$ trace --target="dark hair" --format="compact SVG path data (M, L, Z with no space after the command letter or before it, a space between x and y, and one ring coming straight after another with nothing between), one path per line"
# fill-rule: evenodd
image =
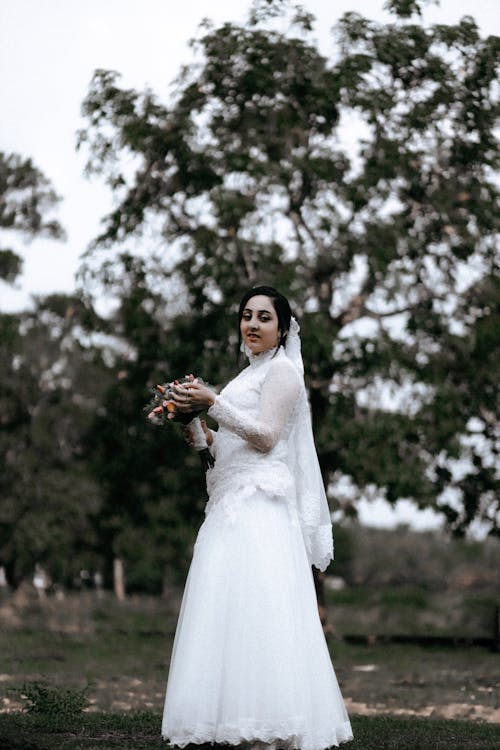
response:
M288 299L273 287L263 285L251 288L244 294L239 306L238 315L238 324L241 323L243 312L249 300L253 297L259 295L270 297L278 318L278 329L280 333L280 339L277 347L284 345L289 330L292 313ZM239 343L241 343L241 333L239 333Z

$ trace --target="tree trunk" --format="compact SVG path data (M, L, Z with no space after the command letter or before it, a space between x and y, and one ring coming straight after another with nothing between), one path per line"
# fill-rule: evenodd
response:
M124 572L123 563L121 559L115 558L113 562L113 579L114 589L115 595L118 601L125 601L125 587Z

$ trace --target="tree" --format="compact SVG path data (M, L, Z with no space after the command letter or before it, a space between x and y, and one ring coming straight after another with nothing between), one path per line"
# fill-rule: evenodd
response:
M97 317L90 307L74 296L51 295L36 301L33 311L0 315L0 484L0 559L7 571L8 580L15 585L32 573L36 561L47 565L53 578L60 583L69 583L80 568L100 564L91 517L99 509L100 493L95 481L86 467L82 452L82 438L97 405L100 384L107 386L100 354L92 346L88 331L97 325ZM46 216L59 200L47 178L27 158L0 153L0 226L2 230L32 237L43 235L62 240L64 234L61 224ZM0 251L0 277L9 284L21 271L22 259L10 248Z
M186 343L183 333L191 332L191 319L177 317L175 331L162 325L150 312L161 307L162 300L150 290L142 259L123 254L120 258L126 277L126 284L122 281L120 305L109 325L125 346L115 354L112 383L85 437L86 453L90 458L94 476L101 487L103 499L95 523L99 552L105 567L107 582L110 583L113 559L117 556L124 561L127 589L159 593L184 576L194 540L194 529L201 515L204 495L200 462L196 455L188 454L177 426L167 429L154 428L145 416L144 407L151 397L146 386L164 382L167 376L179 373L184 349L192 351L194 363L194 342Z
M195 44L200 62L182 70L175 99L167 106L149 91L141 93L121 87L116 72L97 70L82 108L88 124L78 141L88 149L87 171L106 178L117 199L90 256L108 251L106 263L82 269L89 288L98 279L127 302L137 282L128 253L117 256L116 246L144 242L151 230L162 238L162 248L142 261L141 316L125 333L138 353L142 350L133 337L147 324L167 333L157 339L159 355L172 375L196 368L213 382L224 381L232 369L221 342L235 342L235 305L242 291L254 283L274 283L290 296L301 320L313 418L322 470L334 496L348 477L355 497L374 491L393 503L404 496L443 512L455 534L462 534L479 522L493 534L500 534L499 479L495 469L499 448L498 374L499 259L495 244L499 226L498 193L494 175L499 159L494 129L499 107L494 85L498 72L499 38L482 38L471 17L454 26L427 26L412 18L423 11L419 2L389 2L396 18L386 26L348 12L336 27L335 59L326 60L308 38L314 19L303 9L285 2L254 2L247 25L205 26ZM354 121L363 129L355 158L342 145L342 129ZM290 14L290 32L276 31L274 18ZM125 295L115 281L127 278ZM344 511L353 512L352 501L345 502Z
M31 159L24 159L19 155L0 152L0 229L16 232L28 237L43 236L61 240L64 236L64 231L58 221L47 217L47 213L56 206L60 199L55 192L50 182L33 163ZM22 261L18 254L9 248L0 248L0 278L10 283L21 273Z
M8 580L15 586L32 573L36 561L43 564L57 583L71 585L81 568L99 569L102 565L94 523L101 504L101 491L88 468L83 440L99 404L101 391L109 385L110 377L102 360L102 352L92 345L91 336L83 332L90 313L75 296L51 295L38 301L34 310L0 317L0 345L3 365L0 381L0 558L7 571Z

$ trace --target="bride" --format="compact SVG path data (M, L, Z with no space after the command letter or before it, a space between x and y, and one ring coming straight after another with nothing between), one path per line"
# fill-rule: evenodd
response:
M274 748L322 750L352 739L352 732L321 627L317 608L311 563L324 570L334 555L330 516L315 450L305 388L298 327L286 298L272 287L260 286L246 292L239 307L239 323L242 345L250 364L217 395L199 382L175 387L176 410L188 412L205 408L220 427L214 434L202 423L216 464L207 471L208 500L205 519L197 537L178 622L170 666L161 735L175 746L206 743L248 744L263 750Z

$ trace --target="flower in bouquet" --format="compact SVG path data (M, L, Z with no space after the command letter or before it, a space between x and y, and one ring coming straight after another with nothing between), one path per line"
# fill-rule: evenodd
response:
M173 396L173 385L183 385L194 382L202 382L201 379L197 379L192 375L188 375L183 378L161 384L158 384L152 387L153 398L145 407L148 419L158 425L163 425L172 420L179 421L187 425L199 411L188 412L190 413L176 411L176 405Z
M203 383L202 379L191 374L174 381L156 385L152 387L153 398L145 407L147 418L155 425L164 425L171 421L179 421L191 431L193 438L193 445L198 452L205 470L214 465L214 459L208 447L198 416L204 409L187 412L180 412L176 410L176 404L173 398L173 386L184 385L190 383Z

